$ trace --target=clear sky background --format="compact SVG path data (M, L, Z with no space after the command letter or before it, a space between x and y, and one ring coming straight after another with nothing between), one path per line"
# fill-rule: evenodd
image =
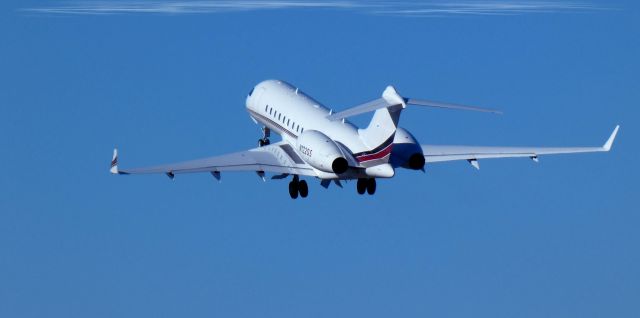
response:
M468 2L465 8L442 6L442 1L381 8L365 2L331 3L316 9L287 7L263 11L265 3L249 5L242 10L215 10L210 7L167 9L163 0L137 8L126 2L82 2L2 1L0 5L0 166L0 317L582 317L638 317L640 313L639 119L640 89L640 7L636 1L595 1L578 5L574 3L516 2ZM156 164L220 154L254 147L261 132L245 112L245 96L255 84L270 77L287 80L333 109L341 109L378 97L389 83L408 96L500 108L504 116L412 108L403 113L401 123L423 143L489 145L600 146L617 123L622 128L611 153L544 157L538 165L527 159L484 160L478 172L465 162L434 164L423 173L400 171L394 179L379 181L376 196L357 196L354 182L327 190L311 179L309 199L293 201L287 195L287 181L261 181L254 173L225 173L219 185L209 174L181 175L171 182L166 176L112 176L108 172L113 146L119 146L121 166ZM366 114L355 122L368 123Z

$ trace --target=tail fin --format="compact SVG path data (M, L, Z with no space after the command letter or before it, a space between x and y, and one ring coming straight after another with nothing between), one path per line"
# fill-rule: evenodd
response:
M366 166L376 165L388 162L393 144L396 130L398 126L401 111L406 107L405 101L392 86L388 86L383 93L382 97L391 106L383 108L377 109L374 114L372 119L367 128L359 130L360 137L369 150L361 153L355 154L356 159L362 164Z

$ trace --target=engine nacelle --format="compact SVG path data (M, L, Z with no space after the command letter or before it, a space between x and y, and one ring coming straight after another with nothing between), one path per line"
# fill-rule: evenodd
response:
M338 174L346 172L349 166L347 160L342 153L338 145L330 138L321 132L313 130L306 130L297 138L297 150L303 160L316 169L326 172L332 172Z
M402 167L414 170L419 170L424 168L425 160L422 148L413 135L412 135L406 130L402 128L397 128L394 139L394 144L390 160L393 166L398 167Z

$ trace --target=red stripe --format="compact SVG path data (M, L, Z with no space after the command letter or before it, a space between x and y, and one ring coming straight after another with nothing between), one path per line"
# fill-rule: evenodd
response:
M359 162L369 161L371 160L380 159L390 154L390 153L392 149L393 143L376 153L367 155L360 156L356 158Z

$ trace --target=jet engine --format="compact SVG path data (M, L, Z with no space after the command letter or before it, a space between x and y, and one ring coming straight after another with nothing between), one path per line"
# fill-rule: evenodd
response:
M402 167L414 170L420 170L424 168L425 160L422 149L420 145L413 135L412 135L405 129L401 128L397 128L394 139L394 145L392 150L390 162L394 167Z
M313 130L306 130L297 138L297 151L308 164L317 169L326 172L332 172L337 174L341 174L347 171L349 165L339 146L330 138L321 132Z

